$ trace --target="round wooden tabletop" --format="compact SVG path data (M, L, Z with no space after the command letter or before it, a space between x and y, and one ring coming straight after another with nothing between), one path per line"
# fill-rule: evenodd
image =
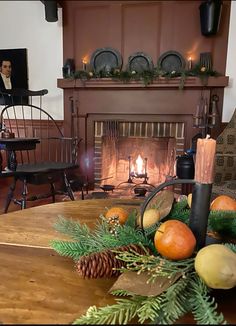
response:
M83 200L63 202L35 207L19 211L1 215L0 222L0 259L1 263L0 274L0 323L5 324L72 324L73 321L86 312L91 305L101 306L114 303L114 297L108 293L116 278L106 278L85 280L78 275L74 260L60 256L50 248L50 241L54 239L67 239L54 230L53 226L59 215L69 218L76 219L92 228L100 213L104 213L107 206L118 205L130 209L139 208L142 201L119 199L100 199L96 200ZM223 312L226 320L232 324L236 323L234 307L236 293L235 289L216 291L215 297L219 305L219 311ZM186 314L179 322L183 324L195 324L191 314Z

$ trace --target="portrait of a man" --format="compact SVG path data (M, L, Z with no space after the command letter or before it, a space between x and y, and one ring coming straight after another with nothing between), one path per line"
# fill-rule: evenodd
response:
M0 73L1 77L0 82L0 88L3 89L12 89L11 72L12 70L11 65L11 61L6 59L5 61L4 59L0 61Z
M28 82L27 59L27 53L26 49L5 49L0 51L0 94L3 94L5 90L24 89L28 89ZM7 97L2 95L0 99L0 104L3 105L9 104L7 100ZM14 104L20 104L21 100L20 98L14 97ZM24 103L26 103L28 99L24 98Z

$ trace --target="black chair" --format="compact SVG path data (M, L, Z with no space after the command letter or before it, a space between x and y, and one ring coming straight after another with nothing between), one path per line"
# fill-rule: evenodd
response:
M35 149L26 150L6 151L8 156L7 161L7 167L2 173L5 177L10 176L14 179L11 185L7 196L4 213L8 211L9 206L12 201L20 205L22 209L26 208L26 202L43 198L52 197L52 201L55 202L55 194L67 194L71 200L75 200L71 185L75 180L68 179L73 172L73 179L79 167L77 163L77 153L80 140L75 137L65 137L59 124L43 107L42 102L43 96L49 92L46 90L34 91L19 89L0 91L1 98L6 104L0 114L0 118L2 137L13 137L22 139L37 138L39 141ZM49 191L45 194L38 194L28 197L28 184L37 185L49 184ZM20 199L13 199L17 181L21 181L23 185L22 191ZM16 167L11 160L10 155L16 155L17 163ZM6 149L5 144L2 144L0 150ZM56 189L56 183L59 184L59 189Z

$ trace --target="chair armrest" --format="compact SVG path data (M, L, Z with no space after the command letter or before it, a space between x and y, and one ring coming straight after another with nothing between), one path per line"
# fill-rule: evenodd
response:
M39 91L34 91L26 89L18 88L13 88L15 89L5 90L1 90L1 94L3 95L20 96L42 96L48 93L48 91L47 89L37 90Z

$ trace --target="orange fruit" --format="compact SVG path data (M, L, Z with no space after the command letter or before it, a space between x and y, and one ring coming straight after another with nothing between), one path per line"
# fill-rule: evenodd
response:
M120 224L124 224L126 221L129 215L128 211L125 209L121 207L116 206L109 208L105 215L106 218L109 218L118 216L118 217Z
M175 260L180 260L185 259L191 257L194 251L196 244L196 239L193 233L189 227L184 223L180 221L176 220L168 220L160 225L160 226L156 231L154 238L154 243L157 250L162 256L168 259Z
M210 210L229 210L236 211L236 200L229 196L225 195L219 195L219 196L215 198L212 202L210 206Z

